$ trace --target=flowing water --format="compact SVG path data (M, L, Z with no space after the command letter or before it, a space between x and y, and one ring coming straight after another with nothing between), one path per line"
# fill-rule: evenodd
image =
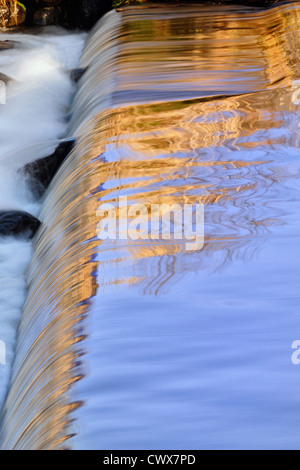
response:
M38 35L27 33L0 34L0 41L10 40L15 42L15 49L0 51L0 71L11 79L5 89L1 88L0 123L0 211L21 210L37 216L40 209L40 202L35 200L24 177L21 177L20 170L28 163L51 154L66 132L68 114L75 87L69 76L69 70L77 66L85 38L83 34L67 34L61 29L49 28L40 31ZM31 254L31 242L13 237L0 238L0 340L5 349L0 368L0 410L7 388L16 340L16 333L26 295L26 285L24 273L30 262Z
M7 449L161 449L300 448L300 371L292 362L292 343L299 338L299 245L300 175L299 148L300 128L299 87L300 3L264 10L241 7L131 8L107 14L89 36L80 64L88 69L75 96L67 136L78 138L74 151L53 180L39 214L43 224L35 240L33 257L27 276L29 293L20 325L11 386L2 414L1 446ZM183 242L168 240L98 240L99 206L104 203L117 204L119 196L127 196L129 204L205 204L205 244L201 250L187 251Z

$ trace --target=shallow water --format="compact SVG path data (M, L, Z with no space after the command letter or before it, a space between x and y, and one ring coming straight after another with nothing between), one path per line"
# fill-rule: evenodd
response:
M29 295L22 318L12 385L2 416L2 448L149 449L300 449L300 425L299 368L292 363L292 343L298 339L299 275L299 139L298 66L300 3L266 11L238 8L129 9L108 14L90 35L80 65L89 67L75 99L68 134L79 137L75 150L52 183L40 213L44 225L34 243L34 257L28 273ZM182 242L155 240L98 240L97 235L97 209L102 202L116 203L120 195L146 205L166 203L193 204L201 202L205 207L205 242L203 250L188 252Z

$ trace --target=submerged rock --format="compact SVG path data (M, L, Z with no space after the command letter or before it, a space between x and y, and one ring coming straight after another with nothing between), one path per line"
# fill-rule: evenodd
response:
M0 41L0 51L9 50L13 49L20 43L16 41L6 40L4 41Z
M78 83L81 78L82 78L85 73L87 69L88 68L76 68L78 69L74 69L69 72L71 80L72 80L76 83Z
M41 224L39 220L30 214L26 212L20 211L0 211L0 236L22 235L29 238L33 238Z
M68 156L73 148L75 143L75 139L70 141L62 142L56 149L54 153L51 155L35 161L26 165L23 169L22 172L29 176L29 182L31 190L33 194L36 198L40 198L43 194L45 190L49 185L55 174L63 162Z

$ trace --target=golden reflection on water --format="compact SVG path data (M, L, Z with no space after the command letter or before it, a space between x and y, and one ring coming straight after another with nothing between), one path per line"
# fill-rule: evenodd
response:
M109 285L124 289L134 285L145 295L159 295L169 290L188 272L219 270L237 259L249 259L258 253L267 236L286 222L287 215L278 201L296 198L293 182L299 177L299 168L288 152L299 147L298 109L292 102L292 83L297 77L300 7L295 5L263 12L238 9L200 8L145 10L130 9L111 14L106 24L93 36L83 56L83 65L90 65L74 105L74 118L80 137L73 153L50 189L42 214L44 225L35 243L35 253L29 273L29 296L21 325L12 387L5 406L2 430L2 447L7 448L64 449L64 442L75 432L69 413L80 405L70 390L71 385L85 375L80 359L84 353L84 320L90 300L98 291L103 292ZM101 243L96 236L97 219L96 212L101 202L116 202L120 195L128 197L129 203L159 204L190 203L202 202L206 209L204 250L188 254L182 244L147 241ZM111 96L109 107L103 104L104 94Z

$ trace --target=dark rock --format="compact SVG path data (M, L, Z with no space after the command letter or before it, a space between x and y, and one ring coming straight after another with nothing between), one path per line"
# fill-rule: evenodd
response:
M61 24L67 27L76 28L90 29L105 13L114 8L118 9L124 6L137 5L142 4L141 0L22 0L27 9L26 20L28 25L34 24L42 26L53 24ZM243 5L247 7L262 7L264 8L285 3L285 0L179 0L155 0L151 0L150 4L156 3L161 6L179 3L180 5L189 4L228 5Z
M62 3L62 0L34 0L38 3L42 4L46 4L48 6L56 6Z
M13 49L17 46L15 45L21 44L17 41L6 40L4 41L0 41L0 51L9 50Z
M33 21L33 16L38 7L36 0L21 0L21 2L25 5L27 10L26 15L26 22L28 25L32 25Z
M33 16L33 24L36 25L42 26L53 25L58 25L62 23L62 12L60 8L58 7L46 7L36 11Z
M88 68L77 68L79 69L74 69L70 71L70 76L71 80L72 80L76 83L78 83L85 73L87 69Z
M0 211L0 236L4 236L21 235L25 237L32 238L36 233L41 224L39 220L33 216L26 212L20 211Z
M282 3L286 0L183 0L179 2L182 5L191 3L194 4L200 4L223 5L238 5L251 6L262 7L269 6L275 4ZM135 6L139 5L143 1L137 0L113 0L112 7L118 9L116 8L127 6L131 6L129 5ZM172 0L152 0L148 3L158 3L161 5L173 3Z
M25 5L27 10L26 19L26 23L29 25L35 24L34 21L34 16L36 13L36 19L38 25L44 25L44 21L46 21L45 17L46 17L50 14L42 13L37 14L37 11L41 11L48 7L53 7L65 2L67 0L45 0L47 1L39 0L20 0ZM78 0L72 0L76 2ZM47 20L50 21L50 18ZM57 19L54 20L57 21ZM63 23L63 21L60 22Z
M72 150L75 144L75 139L70 141L62 142L56 149L53 154L28 164L23 168L22 172L29 176L29 183L33 194L36 198L40 198L43 194L53 178L55 174L61 165L68 156Z
M65 0L66 16L69 24L73 27L78 27L86 29L90 28L107 12L112 9L112 1L94 0L77 0L75 3L74 0Z

